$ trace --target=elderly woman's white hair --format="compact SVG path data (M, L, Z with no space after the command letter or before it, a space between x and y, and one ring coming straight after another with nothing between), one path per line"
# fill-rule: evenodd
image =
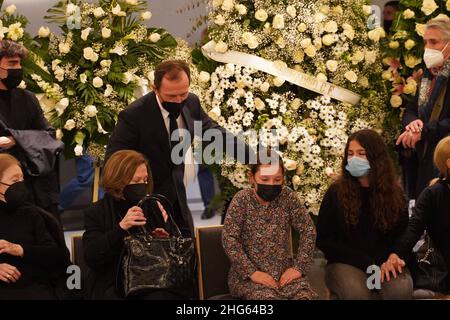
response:
M446 17L438 17L433 19L432 19L426 23L426 27L427 29L431 28L433 29L437 29L441 31L443 35L443 39L446 41L450 41L450 18Z

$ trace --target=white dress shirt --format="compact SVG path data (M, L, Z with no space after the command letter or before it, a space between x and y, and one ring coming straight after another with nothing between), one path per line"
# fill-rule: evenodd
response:
M186 187L189 184L194 182L196 178L196 170L192 148L192 146L190 146L186 153L184 160L184 183ZM169 117L170 113L163 107L159 99L158 95L155 95L165 124L165 126L169 136L169 144L170 142L170 119ZM183 118L180 112L180 116L177 119L177 124L179 129L187 129ZM183 131L180 136L183 140L185 139L186 131Z

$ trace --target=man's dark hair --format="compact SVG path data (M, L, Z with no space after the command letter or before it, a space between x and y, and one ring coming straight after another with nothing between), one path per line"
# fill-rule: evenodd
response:
M154 85L158 90L160 87L163 79L165 76L167 80L171 81L179 79L181 71L187 74L190 83L190 70L189 66L185 61L179 60L168 60L159 64L156 68L154 74Z
M4 57L13 57L18 56L22 60L28 57L28 50L21 44L10 40L4 39L0 41L0 60Z

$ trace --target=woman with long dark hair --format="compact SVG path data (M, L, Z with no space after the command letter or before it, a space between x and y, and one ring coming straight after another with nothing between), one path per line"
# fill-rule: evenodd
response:
M329 189L323 199L319 214L317 229L317 245L324 253L328 261L326 272L326 283L329 290L340 299L410 299L412 295L412 281L408 270L404 269L400 275L383 263L387 258L395 241L408 225L408 215L406 201L397 176L393 162L389 155L388 150L380 135L373 130L365 129L352 134L348 139L342 163L341 174L337 180ZM369 289L367 268L373 265L380 266L382 275L372 283L380 290Z

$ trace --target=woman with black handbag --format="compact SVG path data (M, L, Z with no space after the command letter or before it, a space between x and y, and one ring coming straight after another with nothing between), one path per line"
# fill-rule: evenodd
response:
M405 266L406 262L402 259L411 252L414 246L426 230L429 238L432 242L430 248L421 261L416 261L414 266L411 268L415 287L419 287L443 293L450 291L450 277L448 273L450 269L450 136L441 140L436 147L434 155L434 162L440 173L440 178L433 180L428 188L421 193L416 203L413 214L409 222L407 229L397 242L394 252L390 255L386 263L391 264L394 268L399 269Z
M143 226L150 231L153 237L167 237L174 232L173 227L168 222L168 216L160 202L155 202L155 208L143 211L137 204L148 195L152 195L153 187L151 173L148 163L143 154L130 150L121 150L112 155L107 162L103 171L102 184L105 191L105 197L96 203L92 204L85 212L85 232L83 236L83 241L86 263L90 269L86 278L87 298L94 299L124 299L125 297L121 289L122 284L116 282L117 275L121 270L121 259L126 237L141 231ZM158 300L186 298L186 290L178 290L153 290L126 298L133 299L154 299Z

